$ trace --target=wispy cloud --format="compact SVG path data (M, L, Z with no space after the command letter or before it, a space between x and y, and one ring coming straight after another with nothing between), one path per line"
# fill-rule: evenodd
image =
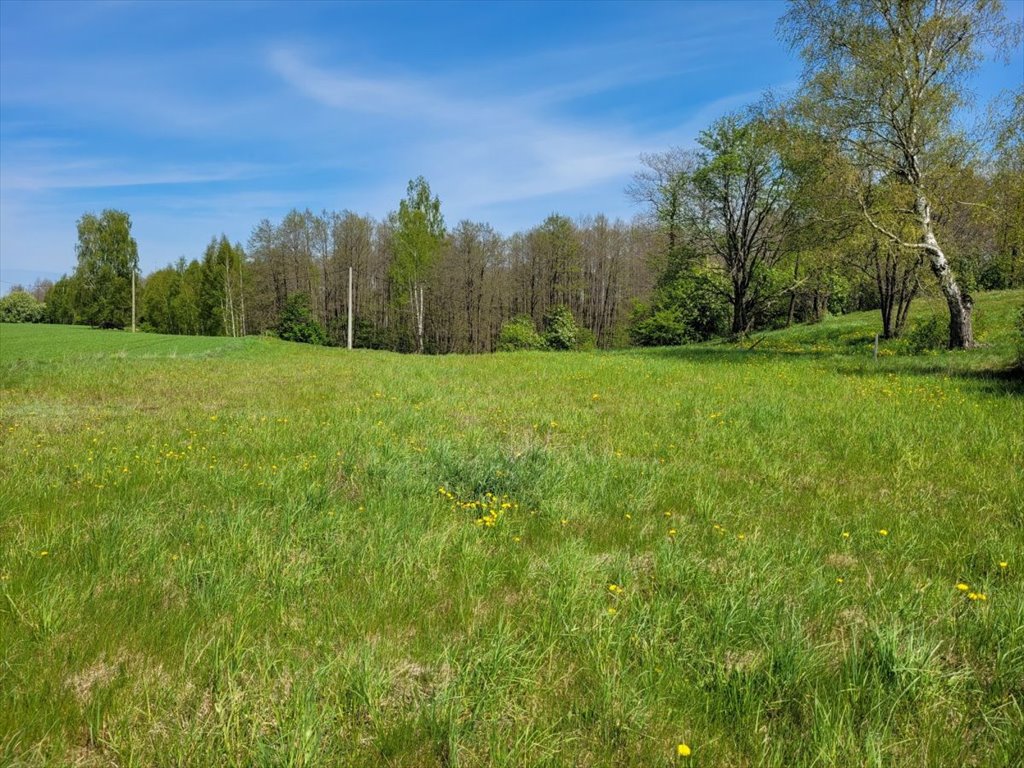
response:
M403 165L402 175L423 171L444 194L449 205L469 210L583 188L621 175L635 164L638 153L650 147L647 142L619 126L589 127L551 113L551 99L533 99L492 89L485 93L466 92L464 83L397 77L364 77L342 69L320 66L291 49L278 48L269 55L268 66L295 90L325 107L346 115L371 114L388 125L395 145L383 148L392 159L392 166Z

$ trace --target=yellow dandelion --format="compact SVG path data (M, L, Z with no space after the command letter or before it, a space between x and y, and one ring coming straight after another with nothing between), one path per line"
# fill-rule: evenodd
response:
M606 612L610 615L614 615L617 613L617 609L613 607L609 607Z
M844 582L844 578L842 577L837 577L836 579L836 583L839 584L845 583Z
M886 529L879 529L878 533L882 536L888 536L890 532Z
M968 584L961 582L956 584L956 589L963 592L967 592L970 589Z
M1000 561L999 564L1000 569L1006 569L1008 566L1008 562L1004 561Z
M50 553L46 550L41 550L39 554L40 557L43 557L48 555Z
M843 533L842 531L842 538L847 539L851 538L850 537L850 533L848 531L844 531Z
M676 752L677 756L682 757L687 757L691 756L692 752L691 748L685 743L679 743L676 748Z
M632 515L630 513L626 513L625 515L625 519L627 520L631 520L632 519Z
M600 398L599 394L595 393L591 395L591 397L593 401L596 401L600 399Z
M669 537L675 537L677 533L676 529L672 528L673 529L669 529L668 534Z

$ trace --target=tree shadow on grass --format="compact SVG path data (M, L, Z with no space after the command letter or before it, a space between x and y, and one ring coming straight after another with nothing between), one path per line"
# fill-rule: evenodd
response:
M982 368L967 368L955 367L939 362L928 364L920 364L903 367L875 367L871 364L836 368L839 374L854 376L886 376L892 374L938 378L945 377L959 379L970 383L987 394L1019 397L1024 395L1024 368L1005 365L1000 367Z
M696 363L762 364L767 360L775 359L815 361L819 366L827 361L838 375L866 377L897 375L935 378L950 377L970 382L988 394L1008 396L1024 396L1024 369L997 360L988 362L982 367L967 367L971 363L981 363L960 352L949 353L938 357L920 356L884 356L877 360L862 351L867 340L863 339L850 340L846 348L818 349L761 349L756 346L710 345L652 348L645 350L645 354L657 358Z

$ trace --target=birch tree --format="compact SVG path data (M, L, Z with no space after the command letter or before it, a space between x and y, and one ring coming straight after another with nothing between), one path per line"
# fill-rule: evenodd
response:
M936 231L934 191L937 177L957 161L957 138L953 117L966 98L966 78L977 64L984 44L1006 44L1014 32L997 0L791 0L789 11L780 22L780 32L792 47L799 49L805 63L804 88L807 110L830 140L836 142L860 170L865 189L879 182L899 182L904 189L895 205L881 211L862 196L861 209L865 220L882 238L898 246L925 253L950 311L949 347L966 348L974 345L972 322L973 301L955 275ZM907 218L913 224L915 236L909 239L882 221L897 215Z
M445 227L439 199L431 194L430 186L422 176L408 183L406 199L402 200L396 218L396 226L394 234L394 260L391 266L391 277L406 294L412 309L417 352L422 353L424 349L424 332L425 310L424 288L429 272L439 256L445 235Z

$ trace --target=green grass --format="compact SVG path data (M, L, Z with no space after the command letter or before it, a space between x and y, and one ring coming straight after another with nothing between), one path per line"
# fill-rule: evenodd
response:
M902 356L896 341L871 360L876 314L847 316L734 345L592 354L527 353L435 358L305 347L264 339L193 339L39 326L0 326L0 765L768 766L1019 766L1024 733L1024 399L1012 374L1012 314L1024 301L1021 291L979 296L978 334L991 345L972 352Z

